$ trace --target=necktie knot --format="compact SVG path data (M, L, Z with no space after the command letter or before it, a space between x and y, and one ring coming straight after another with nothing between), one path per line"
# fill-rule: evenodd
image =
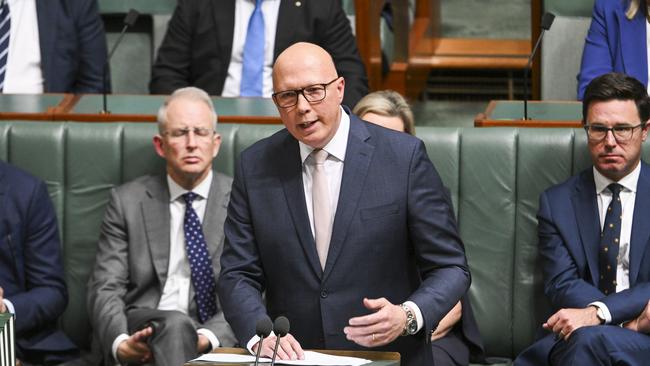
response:
M315 164L320 165L324 164L324 163L329 155L330 154L326 151L322 149L315 149L312 153Z
M608 184L608 188L614 197L618 197L623 187L619 184L617 183L613 183L609 185Z
M193 202L197 197L198 195L195 193L190 191L182 195L187 205L191 206Z

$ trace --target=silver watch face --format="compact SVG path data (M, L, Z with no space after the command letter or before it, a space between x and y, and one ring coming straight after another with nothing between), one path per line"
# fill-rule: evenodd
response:
M412 335L416 333L417 329L417 322L414 318L413 320L409 322L407 332Z

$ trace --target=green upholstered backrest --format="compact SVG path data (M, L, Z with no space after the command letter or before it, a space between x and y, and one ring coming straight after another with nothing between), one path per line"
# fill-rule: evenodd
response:
M577 82L576 77L580 69L580 63L586 35L590 24L594 0L543 0L543 11L553 13L556 17L551 29L546 34L542 43L541 54L541 100L575 100L577 93ZM532 22L540 22L533 18Z
M133 94L147 94L151 71L156 52L163 38L167 28L167 24L177 4L177 0L98 0L99 8L104 23L109 51L113 48L124 26L123 19L130 9L135 9L141 14L134 25L127 32L118 48L110 61L112 89L114 93Z
M589 17L591 17L593 7L595 0L573 0L569 1L565 0L543 0L544 11L553 13L557 16Z
M560 182L590 165L584 131L579 129L453 128L418 127L417 134L426 144L428 153L451 192L472 275L470 295L488 355L512 358L532 341L537 327L544 321L548 311L541 289L541 276L537 261L536 214L539 194L550 185ZM86 282L93 265L99 230L110 188L144 174L164 171L164 161L154 153L151 140L157 126L152 123L87 123L0 121L0 158L25 169L46 181L58 215L63 242L64 264L71 298L63 319L64 330L80 345L87 348L90 331L85 304ZM219 124L218 130L222 137L222 145L214 166L220 171L232 175L238 154L250 144L280 129L280 125ZM650 154L644 149L644 156L650 159Z

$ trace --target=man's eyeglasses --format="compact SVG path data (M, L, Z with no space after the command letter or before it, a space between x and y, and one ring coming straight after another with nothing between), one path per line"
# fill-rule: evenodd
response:
M321 102L326 96L326 87L339 79L338 77L327 83L310 85L304 88L277 92L272 94L272 98L279 107L286 108L294 106L298 103L298 98L300 94L310 103Z
M163 135L167 135L171 138L176 139L180 139L185 137L189 135L191 130L195 136L199 138L207 138L211 136L215 131L212 129L197 127L193 128L187 128L167 130L162 133Z
M619 125L612 127L607 127L603 125L593 124L585 125L584 128L586 130L589 140L596 142L605 139L609 131L611 131L617 142L625 142L631 139L633 135L634 129L645 126L641 123L635 126L627 125Z

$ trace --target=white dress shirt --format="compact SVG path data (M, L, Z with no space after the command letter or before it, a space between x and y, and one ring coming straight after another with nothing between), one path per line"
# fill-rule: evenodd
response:
M617 259L616 288L616 293L629 288L629 257L631 241L630 242L638 179L640 174L641 165L640 162L633 171L617 182L615 182L604 176L594 168L593 169L601 229L604 224L607 209L612 199L612 194L607 187L610 183L619 183L623 188L619 195L621 201L622 211L621 231L619 241L619 251ZM605 320L605 324L610 324L612 317L608 308L604 303L596 301L590 304L595 306L602 310Z
M236 97L240 96L240 86L242 77L243 59L243 53L247 32L249 19L255 8L255 0L236 0L235 9L235 22L233 36L231 56L227 75L222 93L223 97ZM264 19L265 31L265 43L262 96L269 98L273 92L271 75L272 70L277 22L280 4L280 0L263 0L261 5Z
M10 9L11 23L9 48L3 93L23 93L38 94L43 92L44 88L44 81L41 66L41 57L39 32L35 0L7 0Z
M187 314L190 300L191 273L186 253L183 227L186 205L183 196L187 191L176 183L171 177L167 176L170 198L169 206L170 212L170 243L168 271L162 294L157 308L160 310L177 311ZM207 177L192 190L197 196L192 205L200 221L203 222L209 193L213 177L211 169ZM197 333L206 336L215 350L221 344L215 334L208 329L200 328ZM115 339L112 346L113 355L117 361L117 348L122 341L128 339L128 334L122 334Z

